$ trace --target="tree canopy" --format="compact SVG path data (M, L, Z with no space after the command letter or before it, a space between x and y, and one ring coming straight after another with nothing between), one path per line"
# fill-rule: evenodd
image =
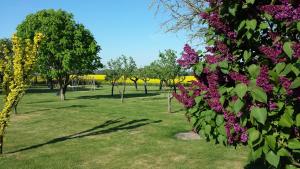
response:
M76 23L72 14L62 10L56 10L50 9L48 10L43 10L36 12L38 13L28 15L25 20L17 28L17 35L22 38L32 39L36 32L40 32L45 36L45 40L41 44L38 54L38 69L40 73L48 77L56 79L59 82L61 99L64 100L66 90L70 79L70 75L73 74L77 75L90 73L99 68L102 67L98 54L101 48L97 43L90 31L84 27L84 25Z

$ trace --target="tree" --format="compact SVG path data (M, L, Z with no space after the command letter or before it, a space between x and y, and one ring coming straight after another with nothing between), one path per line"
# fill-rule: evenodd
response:
M1 71L4 75L2 84L6 94L4 100L4 104L1 112L0 113L0 152L2 155L3 149L4 139L5 130L7 126L12 108L17 104L27 88L30 82L34 68L36 61L38 50L38 45L42 38L42 34L35 34L33 42L28 39L24 40L14 35L12 39L13 49L12 47L13 55L10 55L9 51L6 46L2 45L4 57L3 61L0 62Z
M129 78L132 82L133 80L134 85L136 90L138 90L138 86L137 82L139 79L139 69L135 68L130 77Z
M119 87L119 92L121 96L121 101L123 104L124 98L124 97L126 86L126 81L131 75L132 77L132 73L136 68L136 64L132 57L127 57L124 55L122 55L122 56L118 58L121 62L122 63L121 67L120 71L121 70L120 74L121 76L122 86L123 86L121 90Z
M115 95L114 94L114 88L117 82L121 77L121 73L122 63L120 59L119 58L114 60L112 58L107 64L107 69L105 69L105 76L106 74L105 80L109 81L112 87L111 90L111 96Z
M171 112L171 101L173 97L170 90L167 90L167 86L172 88L175 93L176 91L176 79L180 78L180 75L184 74L183 73L183 69L181 68L177 62L177 58L176 53L174 50L169 49L159 53L159 59L152 63L152 68L155 72L157 76L157 78L161 78L161 83L162 87L164 84L164 90L167 91L168 108L168 112Z
M12 50L13 46L11 40L7 38L2 38L4 39L0 39L0 61L2 66L4 66L6 65L2 63L5 62L5 55L13 56L11 55L13 55L13 51ZM3 80L3 71L1 71L0 74L0 81L2 84ZM5 67L0 68L3 70L4 68Z
M152 76L153 78L153 73L151 67L149 66L145 66L142 68L138 69L139 74L139 78L144 82L144 90L145 94L148 94L147 83L150 79Z
M206 5L205 7L206 1L204 0L153 0L151 7L156 9L156 14L159 14L161 12L165 14L166 12L169 14L169 18L164 22L163 21L162 25L168 33L169 32L177 32L182 31L187 32L188 35L191 41L199 41L196 43L203 43L203 36L204 38L206 31L207 33L207 26L203 24L199 24L203 21L202 18L198 17L199 13L205 10Z
M70 75L77 75L91 73L102 66L98 53L100 49L92 34L81 24L77 24L74 20L72 14L61 10L56 10L51 9L47 10L43 10L36 12L38 13L28 15L25 20L17 28L17 35L23 38L27 38L32 39L36 32L41 32L46 38L41 44L38 57L38 70L46 77L52 80L52 78L57 80L60 90L60 96L61 100L64 100L68 85L70 81Z

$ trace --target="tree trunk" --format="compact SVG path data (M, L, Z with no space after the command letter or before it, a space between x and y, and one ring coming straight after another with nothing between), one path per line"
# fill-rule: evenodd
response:
M164 81L160 80L159 88L160 92L162 90L163 82Z
M60 87L60 97L61 101L64 101L65 99L65 94L63 93L65 93L64 90L63 86L61 84Z
M147 82L144 82L144 89L146 95L148 93L147 88Z
M136 91L138 90L137 81L134 81L134 84Z
M54 79L50 78L48 79L49 83L48 81L48 85L51 91L52 90L54 89L53 80Z
M18 104L16 104L13 106L14 112L14 114L18 114L17 108Z
M4 142L3 135L0 135L0 154L3 154L3 146Z
M114 96L114 89L115 83L111 83L112 86L111 91L111 96Z
M123 89L121 93L121 103L125 102L124 101L124 96L126 84L126 82L123 82Z
M167 96L168 102L168 113L171 113L172 109L171 111L171 100L173 97L171 93L169 91Z
M177 90L176 92L176 86L175 79L173 79L173 90L176 94Z

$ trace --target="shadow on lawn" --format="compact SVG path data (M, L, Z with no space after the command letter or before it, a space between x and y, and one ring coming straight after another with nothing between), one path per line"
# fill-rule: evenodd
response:
M119 118L114 120L109 120L101 124L90 129L85 130L80 132L65 136L61 137L55 138L47 142L23 148L15 151L9 152L8 153L8 154L13 153L20 152L24 151L41 147L45 145L59 143L59 142L63 142L69 140L86 137L90 136L94 136L104 134L106 134L123 130L128 130L133 129L147 125L153 123L158 123L162 122L162 120L152 121L154 120L145 119L141 119L133 120L120 124L117 123L121 123L123 118ZM114 124L115 124L119 125L111 127L104 129L104 128Z
M121 95L120 97L120 94L115 94L114 96L108 95L93 95L89 96L91 95L81 96L77 97L77 99L94 99L107 98L116 99L120 99ZM128 93L130 94L126 94L125 93L124 98L130 98L143 97L154 96L161 95L158 93L150 93L146 94L142 93Z

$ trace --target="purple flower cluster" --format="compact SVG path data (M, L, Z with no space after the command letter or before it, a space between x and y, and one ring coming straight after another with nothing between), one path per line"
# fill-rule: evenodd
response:
M218 62L220 60L214 55L209 54L205 55L205 61L210 64L214 64Z
M278 106L275 102L269 101L269 108L272 112L272 110L276 110L278 107Z
M300 43L295 43L293 46L294 54L293 55L294 57L299 59L300 57ZM299 12L300 12L300 11L299 10Z
M192 81L192 83L189 89L189 90L193 91L193 95L194 97L199 96L200 96L202 91L207 91L208 89L208 87L204 84L199 81Z
M261 11L265 12L271 15L276 19L282 21L296 21L300 20L300 7L295 8L290 4L287 3L289 2L284 1L282 5L264 5L260 7Z
M194 97L190 96L189 96L188 92L184 87L183 85L179 85L177 86L180 91L180 94L174 93L173 92L173 96L187 108L191 108L192 107L196 104L195 101Z
M233 144L240 141L243 143L247 142L248 138L248 136L247 129L241 126L238 121L236 116L232 113L226 112L225 110L224 114L224 118L226 123L225 122L225 127L227 138L227 140L229 144Z
M178 64L183 67L186 68L188 68L197 63L198 63L199 59L199 57L196 51L193 49L187 44L186 44L184 48L184 51L181 58L177 60Z
M215 72L211 72L207 75L208 87L209 85L208 91L206 95L207 103L211 108L212 109L217 112L222 112L223 108L222 103L221 105L219 98L220 100L220 95L218 91L218 79L219 81L218 74Z
M293 94L293 92L290 88L292 82L287 78L283 76L281 76L280 75L279 80L281 84L285 89L288 95L289 93L289 95Z
M263 88L265 91L269 93L272 92L273 88L273 86L274 85L270 84L269 80L269 76L268 71L269 71L267 66L265 65L263 65L260 69L260 73L257 78L256 85Z
M225 34L231 39L236 39L237 35L237 33L231 30L229 26L221 21L221 19L218 13L217 12L205 13L207 12L202 12L201 14L200 12L200 17L203 19L207 20L208 24L213 27L218 31Z
M230 72L229 75L231 79L237 82L242 82L240 83L248 84L249 82L249 81L246 76L241 74L237 72Z
M260 52L262 52L266 57L270 59L275 63L279 62L278 61L278 57L282 52L282 45L278 43L273 47L265 46L263 46L259 47Z

